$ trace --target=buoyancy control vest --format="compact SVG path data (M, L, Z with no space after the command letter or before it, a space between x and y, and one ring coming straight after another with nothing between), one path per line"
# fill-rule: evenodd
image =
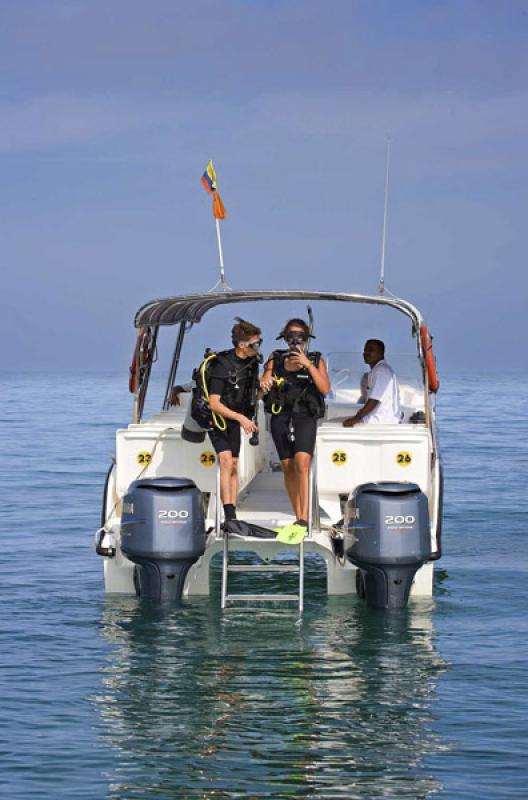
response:
M273 361L273 385L269 392L264 399L264 407L267 412L272 414L289 413L306 413L318 419L324 417L326 408L324 396L316 387L308 370L304 368L294 372L286 370L285 359L291 354L289 350L275 350L270 357ZM306 357L318 368L320 362L321 352L309 352Z
M191 416L202 428L210 428L214 427L225 431L227 423L223 416L211 411L209 403L210 390L209 386L213 370L217 373L214 377L221 378L224 382L224 388L221 394L222 401L225 405L250 417L254 416L257 401L258 383L258 363L256 358L245 359L243 364L236 356L234 349L217 352L206 351L203 362L193 371L193 386L191 404Z

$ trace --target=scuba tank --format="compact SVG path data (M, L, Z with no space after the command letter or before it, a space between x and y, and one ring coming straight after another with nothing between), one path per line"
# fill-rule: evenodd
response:
M193 385L191 401L188 406L185 418L182 427L181 435L184 440L194 443L200 443L205 440L206 432L214 426L213 414L209 408L208 397L208 373L212 365L212 361L220 354L212 353L208 347L204 354L204 358L200 365L193 371L192 376ZM224 418L219 415L215 415L219 423L219 429L225 430L226 424Z
M183 440L193 443L202 443L206 437L207 430L198 423L195 420L192 415L192 410L191 403L189 403L184 420L182 425L181 436Z

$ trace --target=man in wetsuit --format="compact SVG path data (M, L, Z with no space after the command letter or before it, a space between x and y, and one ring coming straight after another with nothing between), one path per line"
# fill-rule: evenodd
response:
M253 388L257 386L255 370L258 372L257 358L262 341L260 328L247 321L241 320L232 329L233 349L219 354L209 374L208 380L209 406L214 415L223 417L225 421L225 431L215 425L208 433L219 460L221 496L226 521L236 519L236 506L238 491L238 461L241 439L241 430L250 435L257 430L256 424L249 416L256 401L251 395Z

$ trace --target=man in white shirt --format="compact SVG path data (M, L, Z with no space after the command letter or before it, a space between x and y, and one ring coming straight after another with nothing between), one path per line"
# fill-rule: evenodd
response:
M343 427L352 427L358 423L367 424L374 423L399 424L401 420L401 412L399 398L399 386L397 377L391 366L384 360L385 346L381 340L370 339L365 343L363 355L365 363L369 366L367 400L361 409L352 417L343 420Z

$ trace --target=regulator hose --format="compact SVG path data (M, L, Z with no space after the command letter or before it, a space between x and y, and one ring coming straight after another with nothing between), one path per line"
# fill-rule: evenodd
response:
M200 370L200 374L202 382L203 393L206 400L210 407L209 394L205 373L208 363L213 359L217 357L216 354L211 354L203 361ZM221 414L217 414L211 410L211 412L213 423L218 430L225 431L227 427L226 420Z
M282 412L283 406L281 405L278 406L274 403L272 403L271 408L271 414L277 415ZM283 377L278 378L276 374L273 374L273 379L276 386L279 387L285 382L285 378Z

